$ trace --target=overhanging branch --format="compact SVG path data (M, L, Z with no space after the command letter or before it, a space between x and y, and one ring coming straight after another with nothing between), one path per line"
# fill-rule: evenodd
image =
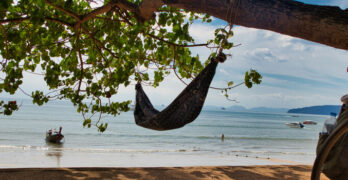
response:
M144 20L148 20L152 18L154 18L154 12L156 12L160 7L164 5L163 1L161 0L143 0L141 4L138 6L136 11L139 17L140 17Z
M173 7L201 13L206 13L237 25L254 28L269 30L283 34L327 45L336 48L348 50L348 11L332 6L311 5L291 0L234 0L230 1L222 0L207 0L203 1L199 0L193 0L189 1L185 0L163 0L164 3ZM233 12L229 12L232 8Z

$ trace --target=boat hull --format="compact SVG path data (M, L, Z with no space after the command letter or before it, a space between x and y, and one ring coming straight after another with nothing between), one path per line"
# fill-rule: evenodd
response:
M303 124L299 123L286 123L286 125L292 128L303 128L304 127Z
M48 135L47 133L46 138L46 142L55 143L61 143L61 141L64 137L64 135L60 134Z
M303 124L312 125L316 125L317 123L313 121L304 121Z

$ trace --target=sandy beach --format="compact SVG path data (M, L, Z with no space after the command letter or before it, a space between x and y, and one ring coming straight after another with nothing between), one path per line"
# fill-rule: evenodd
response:
M54 180L59 180L63 179L67 180L88 179L114 179L127 180L150 179L160 179L171 180L188 179L192 180L207 179L226 180L230 179L241 180L250 180L254 179L261 180L291 179L296 180L306 180L310 179L311 170L311 166L305 165L265 165L263 166L213 166L177 167L168 167L146 168L22 168L0 169L0 179L5 180L43 180L47 179ZM328 178L322 175L322 180L327 180Z

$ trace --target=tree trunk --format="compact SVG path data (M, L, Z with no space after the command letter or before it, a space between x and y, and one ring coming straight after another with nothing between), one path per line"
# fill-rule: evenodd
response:
M348 50L348 10L343 10L338 7L328 6L310 5L295 1L289 0L205 0L164 0L163 3L170 6L201 13L206 13L236 25L260 29L264 29L299 38L327 45L336 48Z

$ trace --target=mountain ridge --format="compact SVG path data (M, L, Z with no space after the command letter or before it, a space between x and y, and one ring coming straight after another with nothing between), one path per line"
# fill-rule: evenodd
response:
M324 115L328 115L332 112L336 113L337 114L339 113L341 106L342 105L321 105L319 106L310 106L306 107L298 108L289 109L287 113L291 113L308 114L315 114Z
M243 106L238 105L226 107L220 106L208 105L203 107L203 110L225 111L238 112L256 112L277 113L288 113L307 114L328 115L332 112L338 114L340 110L341 106L342 105L322 105L310 106L298 108L279 108L261 107L247 108Z

